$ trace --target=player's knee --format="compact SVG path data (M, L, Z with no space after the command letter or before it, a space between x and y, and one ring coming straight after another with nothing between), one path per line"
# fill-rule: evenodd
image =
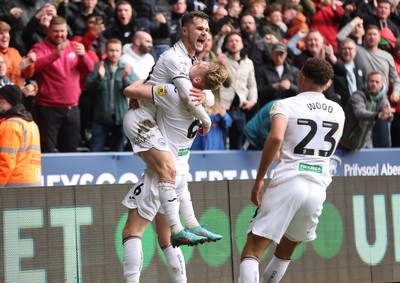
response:
M135 236L133 237L138 237L140 238L143 234L143 232L139 229L130 223L127 223L124 227L122 232L122 236L124 240L125 239Z
M161 234L159 235L158 236L158 243L161 248L165 247L169 245L171 241L170 240L170 234Z

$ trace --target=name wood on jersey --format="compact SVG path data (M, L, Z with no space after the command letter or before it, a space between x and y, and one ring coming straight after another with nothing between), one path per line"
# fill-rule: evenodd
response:
M322 110L326 111L330 113L332 113L333 109L333 107L324 103L316 102L314 103L308 103L307 105L310 110Z

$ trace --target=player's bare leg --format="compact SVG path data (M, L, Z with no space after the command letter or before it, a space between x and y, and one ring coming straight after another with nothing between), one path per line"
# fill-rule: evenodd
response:
M156 171L159 176L159 182L158 184L160 201L171 230L172 236L172 246L187 245L196 245L205 242L206 238L192 233L185 229L182 225L179 218L179 203L175 188L175 184L176 172L174 162L170 152L158 150L152 147L151 149L140 153L140 156L149 167Z
M141 238L146 228L150 222L139 215L137 209L130 209L128 213L128 217L125 226L123 230L123 242L124 258L123 267L125 282L128 283L137 283L139 282L143 261L142 242Z
M259 262L264 252L269 246L272 242L272 240L255 235L251 231L247 236L247 240L242 252L241 257L239 283L254 282L259 282Z

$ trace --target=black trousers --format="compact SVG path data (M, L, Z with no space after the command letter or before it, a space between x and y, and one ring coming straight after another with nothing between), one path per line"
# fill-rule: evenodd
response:
M79 107L56 108L41 106L36 106L36 121L39 127L41 142L41 149L43 153L62 152L76 152L80 141L80 112Z

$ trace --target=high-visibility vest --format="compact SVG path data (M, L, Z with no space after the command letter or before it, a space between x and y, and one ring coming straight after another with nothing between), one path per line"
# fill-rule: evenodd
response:
M38 186L42 184L41 180L42 172L41 161L40 138L38 127L34 121L29 122L21 118L15 117L10 118L4 118L0 120L0 187L15 187Z

